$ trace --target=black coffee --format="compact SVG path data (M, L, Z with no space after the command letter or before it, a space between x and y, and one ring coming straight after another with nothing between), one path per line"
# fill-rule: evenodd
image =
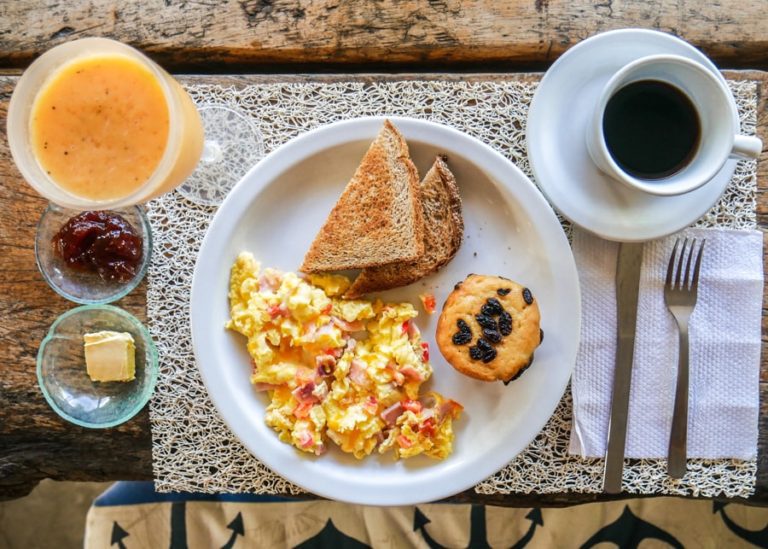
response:
M694 156L700 141L700 121L695 108L688 96L677 88L664 82L653 80L645 80L632 83L618 90L608 101L603 118L603 128L606 144L612 157L622 170L635 177L646 179L659 179L672 175L686 166Z

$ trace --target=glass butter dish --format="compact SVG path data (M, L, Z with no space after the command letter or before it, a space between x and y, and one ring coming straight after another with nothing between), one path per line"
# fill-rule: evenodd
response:
M53 324L40 346L37 357L37 374L40 387L46 400L56 413L71 423L90 428L107 428L121 424L136 415L148 401L156 383L158 372L158 354L150 334L140 321L126 311L110 305L86 305L71 310L61 315ZM133 337L135 348L135 379L130 381L93 382L86 371L83 334L103 331L125 332Z

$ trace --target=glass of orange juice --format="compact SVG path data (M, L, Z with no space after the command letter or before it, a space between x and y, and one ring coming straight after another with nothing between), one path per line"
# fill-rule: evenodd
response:
M201 117L189 95L171 76L146 56L127 45L106 38L85 38L60 45L43 54L24 73L16 86L10 102L8 116L8 138L14 160L27 182L51 202L75 210L115 209L143 203L177 187L194 171L203 151L204 135Z

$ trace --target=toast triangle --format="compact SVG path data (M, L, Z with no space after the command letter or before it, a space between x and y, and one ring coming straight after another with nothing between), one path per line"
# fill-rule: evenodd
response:
M424 253L424 226L417 171L409 155L407 143L393 124L387 119L383 127L365 154L355 173L315 238L299 270L308 273L360 269L396 262L413 261Z
M367 293L385 290L408 285L439 269L454 257L461 244L463 233L462 205L456 181L442 157L437 157L433 165L420 184L422 203L422 211L425 223L424 241L425 253L414 261L396 263L364 269L343 296L347 298L357 298Z

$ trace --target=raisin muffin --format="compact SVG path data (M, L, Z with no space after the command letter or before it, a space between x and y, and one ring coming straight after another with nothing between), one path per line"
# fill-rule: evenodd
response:
M438 321L437 332L437 343L442 354L449 363L460 372L471 377L486 381L502 380L507 383L519 377L532 363L535 350L541 342L543 334L540 328L540 313L537 302L529 289L504 277L471 274L462 282L458 283L446 301Z

